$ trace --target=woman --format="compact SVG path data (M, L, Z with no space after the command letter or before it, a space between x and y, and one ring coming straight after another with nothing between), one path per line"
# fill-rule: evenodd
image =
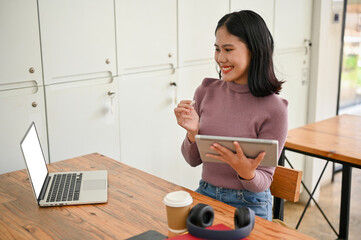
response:
M258 166L266 153L261 153L254 159L248 158L244 155L241 148L237 142L234 143L237 153L233 152L216 143L212 147L220 156L209 154L209 156L227 163L201 162L195 139L196 134L279 140L279 153L283 148L287 134L287 101L278 96L283 82L277 79L274 72L272 56L273 52L273 39L263 19L253 11L244 10L244 11L230 13L221 18L216 28L215 56L215 60L220 69L220 79L205 78L196 91L193 100L182 100L174 110L179 125L188 131L181 148L185 160L193 167L202 164L202 177L199 188L195 191L236 207L247 206L254 210L255 214L268 220L272 220L272 197L269 189L275 168Z

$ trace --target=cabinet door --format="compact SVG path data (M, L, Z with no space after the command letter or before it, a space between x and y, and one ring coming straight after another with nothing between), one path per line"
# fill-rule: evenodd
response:
M154 0L150 1L140 0L115 0L116 10L117 44L117 53L119 74L136 72L153 70L177 68L177 9L176 0Z
M231 11L250 10L254 11L260 15L264 20L265 21L270 32L273 34L274 32L273 27L274 29L274 0L251 0L253 1L247 0L231 0ZM288 10L287 8L284 9Z
M67 82L82 79L89 79L112 76L117 74L116 69L115 27L114 16L114 0L73 0L55 1L39 0L39 9L44 75L45 85L54 83Z
M99 79L51 85L46 87L47 111L49 141L50 161L53 162L95 152L106 155L114 159L119 160L119 142L118 97L116 83L107 77L103 79Z
M11 89L41 85L42 85L42 75L40 49L39 30L38 24L37 1L33 0L23 1L25 0L13 0L11 1L0 1L0 30L1 34L0 49L0 90Z
M44 95L44 91L43 87L28 87L30 88L12 89L13 90L0 91L0 103L1 121L0 130L1 134L0 141L0 150L1 154L0 163L0 174L25 168L26 167L20 146L20 143L29 127L31 122L35 122L46 161L48 162L48 150L45 113Z
M189 100L193 99L194 93L197 88L202 82L204 78L219 78L217 71L216 63L213 60L213 63L196 65L192 66L185 67L179 68L178 72L177 83L178 87L177 88L177 96L179 100L187 99Z
M220 18L229 12L229 2L221 0L183 0L178 2L178 27L179 61L179 66L195 65L196 64L213 62L215 37L215 29ZM205 6L207 6L205 11Z
M174 74L170 71L160 71L147 74L141 74L122 76L119 81L120 103L120 107L121 111L120 115L121 161L132 166L160 177L173 182L179 183L180 177L179 163L182 159L180 151L181 138L178 134L178 129L175 116L173 112L174 106L174 90L170 83L174 81Z
M308 93L310 54L310 47L307 40L310 39L311 30L312 0L301 1L291 0L275 0L275 34L274 34L276 50L274 56L274 63L277 75L280 79L285 81L284 87L281 94L290 102L289 107L289 127L294 128L307 124ZM297 9L297 11L289 11L289 9Z
M312 8L312 0L275 0L275 11L274 15L275 27L274 36L275 44L275 48L278 49L303 48L304 49L308 47L308 40L310 40L311 32Z

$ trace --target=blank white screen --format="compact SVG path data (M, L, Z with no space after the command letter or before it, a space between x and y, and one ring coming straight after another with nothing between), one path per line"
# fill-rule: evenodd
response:
M43 184L48 172L45 161L42 151L37 133L33 123L30 129L24 139L21 146L29 173L30 180L32 183L37 200L42 188Z

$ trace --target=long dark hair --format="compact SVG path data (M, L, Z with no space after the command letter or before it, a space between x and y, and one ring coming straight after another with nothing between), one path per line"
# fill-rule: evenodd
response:
M249 10L243 10L241 11L227 14L219 20L215 33L221 27L225 26L229 33L237 37L246 44L251 54L248 76L248 85L251 93L257 97L262 97L270 95L274 93L278 95L283 86L284 81L280 81L275 77L272 55L273 57L274 43L273 38L261 16L254 12Z

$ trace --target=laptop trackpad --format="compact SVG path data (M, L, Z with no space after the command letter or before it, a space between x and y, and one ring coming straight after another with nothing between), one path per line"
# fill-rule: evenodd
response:
M106 180L104 179L93 179L89 180L85 180L83 184L84 184L83 189L84 190L97 190L106 189Z

